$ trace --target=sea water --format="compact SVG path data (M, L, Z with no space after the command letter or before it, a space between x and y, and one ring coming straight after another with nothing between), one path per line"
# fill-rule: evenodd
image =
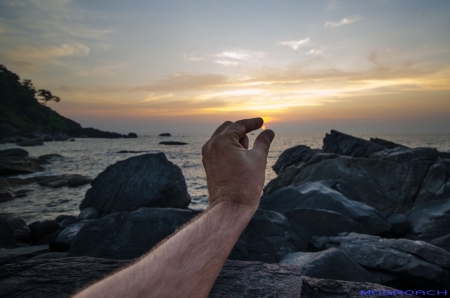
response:
M23 148L28 151L31 157L55 153L63 156L63 158L52 160L51 164L44 165L45 171L32 174L15 176L22 178L44 175L79 174L94 178L109 166L117 162L140 154L164 152L169 160L180 167L185 178L188 190L192 198L190 208L200 210L206 208L208 201L207 189L205 175L202 164L201 149L204 143L209 139L209 135L187 134L174 134L170 137L160 137L156 135L140 136L136 139L100 139L80 138L73 142L45 142L44 146L29 147ZM0 214L10 214L24 219L28 222L45 219L53 219L60 214L79 215L79 205L90 186L52 188L40 186L35 183L14 189L32 189L27 196L0 204ZM272 167L282 152L287 149L297 145L304 145L314 148L321 148L324 134L277 134L270 148L266 172L266 183L276 177ZM441 151L450 151L450 134L437 135L425 134L420 135L408 134L401 135L356 135L363 138L378 137L411 147L434 147ZM187 145L177 146L159 145L160 141L176 141L188 143ZM0 150L17 147L13 144L0 145ZM135 151L147 151L142 153L117 153L122 150ZM250 146L257 135L256 131L255 134L249 134Z

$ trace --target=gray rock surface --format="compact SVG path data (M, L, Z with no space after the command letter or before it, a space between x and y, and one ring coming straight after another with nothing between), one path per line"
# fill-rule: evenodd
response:
M399 237L404 235L410 231L411 229L411 225L409 221L405 215L403 214L393 214L386 218L388 223L392 226L392 231L393 235Z
M288 167L293 165L297 166L308 161L315 155L323 151L320 149L311 149L310 147L303 145L300 145L293 147L286 150L280 155L276 162L271 168L278 174L284 171Z
M45 170L40 165L31 159L26 157L8 157L6 158L0 158L0 176L23 174L29 174Z
M124 212L111 214L99 219L86 221L84 226L80 229L71 245L69 251L71 256L87 256L116 259L131 259L139 257L147 252L162 240L171 235L174 231L193 218L197 212L190 210L167 208L141 208L140 210L132 212Z
M323 209L339 213L359 223L362 227L365 233L372 234L381 234L389 232L391 228L380 215L377 210L363 203L347 199L344 195L328 186L328 181L315 182L305 183L297 187L292 185L276 191L262 198L259 207L260 209L269 210L273 210L281 213L285 213L297 209Z
M68 251L70 247L74 242L80 230L89 222L86 221L82 221L84 222L76 222L65 228L59 233L55 241L51 243L51 248L58 251Z
M368 282L377 282L371 274L358 264L344 252L336 248L330 248L326 250L318 252L299 252L287 254L280 262L280 264L291 265L298 265L301 269L302 275L310 277L325 279Z
M44 144L44 139L42 138L36 138L34 139L29 139L23 140L17 143L18 146L40 146Z
M79 221L80 220L83 220L96 219L100 217L100 213L99 212L96 208L90 207L87 208L82 210L78 216Z
M19 148L10 148L12 149L8 149L0 150L0 158L9 157L28 157L29 155L29 154L26 150Z
M108 214L116 212L133 211L141 207L162 207L185 208L188 206L191 200L188 193L185 180L180 168L169 161L163 153L146 154L126 159L110 166L92 181L91 186L80 205L80 210L90 207L94 207L102 214Z
M450 159L438 158L431 166L427 175L424 180L420 190L415 201L415 205L419 205L425 203L437 200L446 199L450 198Z
M323 141L323 152L349 156L354 157L369 157L372 153L386 149L386 147L382 145L359 138L339 132L335 130L331 130L330 134L326 134L326 136Z
M386 239L378 237L354 233L344 233L338 236L326 237L313 237L313 242L316 248L321 249L327 249L332 247L336 247L348 254L352 259L365 268L369 268L386 271L386 272L406 276L416 281L418 286L423 285L436 285L450 289L450 252L423 241L413 241L405 239Z
M29 259L40 254L47 253L48 251L48 245L43 245L41 246L32 246L15 248L7 249L0 249L0 265L15 263L24 261Z

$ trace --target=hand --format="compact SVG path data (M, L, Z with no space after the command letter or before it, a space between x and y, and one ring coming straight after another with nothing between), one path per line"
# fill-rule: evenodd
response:
M246 134L252 131L260 128L263 124L263 119L259 118L241 120L234 122L228 121L219 126L212 136L202 148L203 164L206 172L207 182L210 199L210 208L221 202L231 202L250 207L253 209L257 209L264 184L268 152L271 143L275 135L273 131L269 130L264 131L258 135L251 150L248 150L248 146L249 140Z

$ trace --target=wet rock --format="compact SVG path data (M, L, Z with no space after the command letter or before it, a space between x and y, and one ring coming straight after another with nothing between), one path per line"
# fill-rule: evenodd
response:
M8 178L7 181L12 187L16 187L30 184L30 182L25 179L19 178Z
M67 218L72 217L73 217L72 215L62 214L63 215L59 215L54 219L59 223L60 223Z
M33 227L29 226L32 233L33 239L33 243L36 243L43 238L59 230L60 228L59 224L57 221L53 220L45 220L37 223L36 226L37 227ZM33 232L34 229L34 234Z
M288 149L283 152L272 167L272 168L278 175L282 172L287 168L294 165L298 167L300 165L308 161L315 155L323 151L319 149L311 149L310 147L303 145L299 145Z
M164 142L160 142L159 144L164 145L184 145L189 144L184 142L170 141L162 141Z
M131 259L139 257L147 252L153 247L195 216L196 212L189 210L166 208L141 208L140 211L115 213L95 220L86 221L84 226L78 233L69 250L71 256L76 256L80 255L114 259Z
M332 153L354 157L369 157L372 153L386 149L386 147L376 143L359 138L348 135L334 130L331 130L330 134L326 134L326 136L323 141L323 152L328 153Z
M9 183L7 179L0 179L0 189L12 190L13 189L11 185Z
M280 262L280 264L289 265L297 265L301 267L301 272L303 276L325 279L332 279L349 281L372 282L376 282L376 279L367 271L344 252L336 248L330 248L320 252L299 252L287 254Z
M172 135L169 133L162 133L158 135L161 137L169 137Z
M7 157L28 157L29 155L29 154L26 150L19 148L10 148L12 149L8 149L0 150L0 158Z
M74 216L68 216L68 217L61 221L60 223L60 227L63 229L64 229L69 226L78 222L79 222L78 218Z
M73 142L76 140L72 138L68 141Z
M43 138L34 138L36 139L31 139L23 140L17 143L18 146L40 146L44 144L44 142Z
M392 214L386 219L388 223L392 226L392 232L394 235L398 237L404 235L410 231L411 229L411 225L406 216L402 214Z
M6 219L7 223L13 230L14 237L17 242L26 243L30 242L31 233L29 228L24 220L16 217L10 217Z
M150 152L148 151L140 151L126 150L122 150L117 152L118 153L139 153Z
M430 243L434 245L444 249L450 252L450 233L447 235L445 235L441 237L436 238L431 240Z
M60 251L68 251L70 247L74 242L78 234L82 227L83 227L89 222L85 221L83 222L76 222L70 225L63 230L58 235L54 241L52 242L50 247L55 250Z
M439 286L450 290L450 252L423 241L413 241L405 239L386 239L378 237L354 233L344 233L338 236L326 237L313 237L313 242L316 248L321 249L336 247L348 254L354 260L363 267L386 271L389 273L405 276L415 280L418 287L423 286Z
M90 184L93 180L92 178L76 175L74 175L68 179L67 184L71 187L76 187L88 184Z
M58 154L44 154L46 155L42 155L38 157L38 159L43 160L48 162L49 161L56 160L64 158L64 157Z
M163 153L146 154L126 159L110 166L92 181L91 186L80 205L80 210L90 207L94 207L102 214L108 214L116 212L136 210L141 207L162 207L185 208L188 206L191 200L188 193L185 180L180 168L169 161Z
M49 135L43 135L42 137L45 142L49 142L54 141L53 137L52 137Z
M0 176L6 176L21 174L29 174L45 170L41 166L32 160L27 158L13 157L7 158L0 158Z
M437 200L447 199L450 198L450 159L438 158L431 166L427 175L424 180L416 199L415 205L419 205L425 203Z
M93 128L83 128L79 127L81 128L73 128L69 129L68 134L73 137L78 137L99 138L107 138L109 139L122 138L122 135L118 133L103 131Z
M403 237L410 239L429 241L433 239L441 237L450 234L450 198L430 202L419 205L415 207L406 214L408 220L411 224L412 227L410 232Z
M15 197L14 193L6 189L0 189L0 203L7 202L15 199Z
M78 216L78 219L81 220L85 220L96 219L100 217L100 213L99 212L96 208L90 207L83 209Z
M274 192L269 195L262 198L259 207L260 209L269 210L273 210L282 213L286 213L293 210L300 209L321 209L339 213L360 224L364 231L364 233L377 235L389 232L392 226L385 222L377 210L363 203L347 199L343 194L329 187L328 181L320 181L318 182L305 183L297 187L291 186L283 188Z
M4 144L11 143L15 143L18 141L12 137L5 137L0 139L0 143Z
M38 255L43 254L48 252L48 245L43 245L39 246L33 246L16 248L10 249L6 249L0 250L0 265L10 264L12 263L16 263L28 260L33 257Z
M59 135L54 137L54 141L67 141L69 138L70 137Z
M13 248L17 246L16 240L15 239L14 230L10 225L8 222L7 218L0 217L0 248Z
M124 137L126 138L137 138L138 137L136 133L130 132L131 133L127 133L129 134Z
M48 235L47 235L39 240L35 245L50 245L55 242L57 238L61 232L61 230L58 230L54 232Z

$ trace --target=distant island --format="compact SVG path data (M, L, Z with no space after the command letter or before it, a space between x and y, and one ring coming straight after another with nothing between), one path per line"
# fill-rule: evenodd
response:
M48 101L60 102L60 97L53 95L49 90L41 89L37 90L30 79L21 80L18 75L8 70L5 66L0 64L0 141L4 143L8 142L14 143L22 139L42 138L64 140L75 137L100 138L137 138L136 133L130 133L126 135L113 132L103 131L93 128L84 128L78 123L59 114L47 106Z

